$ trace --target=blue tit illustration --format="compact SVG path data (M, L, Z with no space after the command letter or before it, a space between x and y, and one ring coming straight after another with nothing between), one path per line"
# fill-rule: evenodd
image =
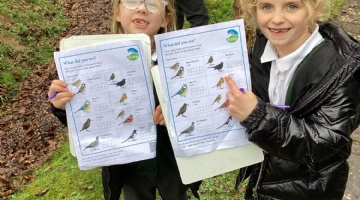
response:
M83 125L81 130L80 131L86 130L87 132L88 130L87 129L90 127L90 123L92 120L88 118L84 124Z
M229 116L225 122L220 126L216 129L219 129L224 126L227 125L231 125L232 117L233 116Z
M120 116L122 119L125 114L125 111L123 110L121 110L116 118L117 120Z
M178 63L177 61L175 64L169 67L165 67L168 68L169 68L175 71L177 71L180 65L179 61Z
M223 62L221 62L221 63L211 67L207 67L210 68L214 68L212 69L217 70L221 71L223 67Z
M99 136L97 136L95 141L91 142L90 144L85 147L83 151L85 151L87 149L91 149L96 150L96 149L99 145Z
M121 87L125 85L126 81L127 80L123 79L122 80L116 83L110 85L116 85L117 88L118 86Z
M184 103L183 105L179 110L177 115L175 116L177 117L181 115L183 117L187 117L183 114L186 112L187 108L187 106L190 104Z
M115 78L115 73L112 73L108 81L113 81Z
M179 137L184 134L189 134L187 135L191 136L191 134L195 129L195 122L192 122L191 126L190 126L180 133Z
M175 76L170 79L174 79L176 77L180 77L181 78L183 76L184 72L184 67L181 66Z
M81 84L80 88L76 94L80 94L78 93L83 94L85 92L86 88L86 86L84 82L83 84Z
M211 87L213 88L215 87L221 89L222 89L222 87L225 82L223 77L220 77L220 78L215 86Z
M208 60L207 64L211 64L212 63L214 59L213 60L213 56L210 56Z
M137 130L136 129L132 131L134 132L130 133L132 134L124 141L120 143L123 143L131 139L134 141L137 134Z
M212 104L212 106L215 102L220 103L220 102L222 98L221 94L219 94L215 99Z
M84 104L74 113L76 113L80 111L84 111L85 112L89 111L90 107L90 101L88 100L86 100Z
M170 97L172 98L177 95L181 95L179 96L184 97L186 95L187 91L187 85L186 84L182 84L184 85L179 89L177 93L176 93L172 96Z

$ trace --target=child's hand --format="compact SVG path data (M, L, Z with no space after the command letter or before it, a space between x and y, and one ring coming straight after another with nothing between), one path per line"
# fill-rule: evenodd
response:
M251 113L256 106L258 102L256 95L250 91L245 91L244 89L244 93L240 91L233 81L228 75L225 79L227 83L230 88L230 92L227 93L227 98L229 101L229 112L231 116L235 118L241 122L247 118Z
M75 94L71 92L70 93L66 87L67 84L63 81L59 80L53 80L51 84L48 92L48 96L49 96L55 92L57 92L56 96L52 99L50 101L54 106L55 107L59 109L65 110L65 106L68 101L72 99Z
M161 107L162 106L158 105L155 110L153 118L154 122L159 125L165 125L165 122Z

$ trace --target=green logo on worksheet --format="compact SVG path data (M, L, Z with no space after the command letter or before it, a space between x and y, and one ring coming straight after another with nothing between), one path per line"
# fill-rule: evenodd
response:
M138 59L139 57L139 53L137 49L133 48L129 48L127 51L129 52L127 53L130 53L127 57L129 60L134 61Z
M239 35L237 31L233 29L228 30L227 32L229 36L226 40L230 43L234 43L239 39Z

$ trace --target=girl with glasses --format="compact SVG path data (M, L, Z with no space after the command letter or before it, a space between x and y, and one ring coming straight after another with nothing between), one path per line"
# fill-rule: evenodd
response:
M156 150L157 154L155 158L122 165L107 166L102 168L102 179L104 190L104 198L107 200L118 200L122 190L124 193L125 200L156 200L156 188L162 199L167 200L187 200L187 190L190 189L198 188L200 182L194 184L186 185L182 183L173 152L157 96L154 88L154 94L156 106L155 112L153 118L157 126L157 139ZM172 0L113 0L112 32L116 34L124 34L145 33L150 37L151 41L152 53L155 51L154 35L171 31L176 30L176 14L174 9ZM67 90L65 82L58 80L54 80L51 84L48 92L49 96L55 91L59 93L51 100L53 114L66 124L65 104L75 95ZM194 192L195 196L198 193Z

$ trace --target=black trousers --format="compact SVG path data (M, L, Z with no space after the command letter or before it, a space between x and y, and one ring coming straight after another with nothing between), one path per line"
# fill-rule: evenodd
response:
M205 0L175 0L175 6L177 14L177 29L182 29L184 24L184 17L185 15L187 21L191 24L191 27L195 27L205 25L207 25L209 21L209 17L207 11L204 1Z

